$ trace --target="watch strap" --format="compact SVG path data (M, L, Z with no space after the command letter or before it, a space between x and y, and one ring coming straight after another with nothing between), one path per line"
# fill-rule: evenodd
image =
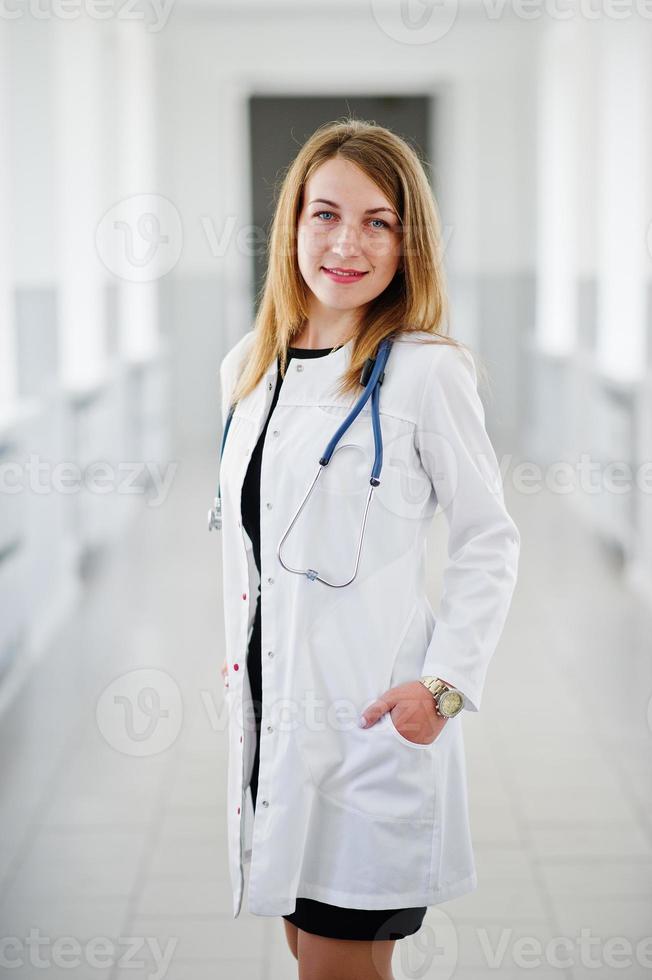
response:
M435 676L425 675L418 680L429 690L434 699L437 713L442 717L450 717L450 715L444 715L439 709L439 702L441 697L445 692L456 691L463 700L463 694L455 688L445 682L441 679Z

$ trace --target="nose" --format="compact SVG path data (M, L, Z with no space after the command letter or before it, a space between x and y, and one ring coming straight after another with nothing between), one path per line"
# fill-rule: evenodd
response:
M359 254L360 249L359 242L358 233L355 227L342 222L339 226L333 229L330 244L330 248L334 253L343 257L348 257Z

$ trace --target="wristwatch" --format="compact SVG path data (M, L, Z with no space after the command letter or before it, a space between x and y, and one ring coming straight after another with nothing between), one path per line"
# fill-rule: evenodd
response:
M436 711L441 717L450 718L455 716L461 711L464 706L464 696L460 691L452 687L439 678L432 676L425 676L420 678L420 682L430 691L435 701Z

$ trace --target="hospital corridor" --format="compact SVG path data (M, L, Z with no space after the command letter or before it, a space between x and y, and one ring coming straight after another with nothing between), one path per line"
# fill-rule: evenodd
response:
M289 980L300 977L280 916L249 910L248 851L238 916L228 845L235 822L229 766L229 697L222 671L235 612L223 608L233 568L223 566L223 529L208 530L208 513L216 498L225 416L219 366L255 323L268 269L271 222L283 176L309 136L330 121L363 120L390 129L418 151L440 214L451 334L469 346L479 361L478 389L508 511L520 534L518 579L486 676L481 707L445 721L463 734L477 888L428 907L421 929L394 944L394 978L638 980L652 974L652 16L643 3L551 3L417 2L198 0L101 6L80 2L67 7L17 3L0 14L0 493L0 970L16 980ZM426 589L436 617L448 581L450 513L438 507L427 533ZM400 485L405 515L417 506L393 443L385 451L389 493ZM318 405L320 432L336 431L338 409ZM342 488L340 519L309 538L348 532ZM228 437L242 440L251 417L244 410ZM422 765L435 744L400 756ZM392 353L379 398L391 397ZM247 796L242 820L249 833L255 816Z

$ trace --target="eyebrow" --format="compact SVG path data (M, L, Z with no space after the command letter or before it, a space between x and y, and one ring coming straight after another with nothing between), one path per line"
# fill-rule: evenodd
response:
M381 207L373 209L368 209L363 213L368 214L373 214L381 212L387 212L393 214L398 218L398 216L394 210L386 207ZM310 202L308 206L317 203L323 203L335 208L340 208L340 206L334 202L326 199L316 199Z

